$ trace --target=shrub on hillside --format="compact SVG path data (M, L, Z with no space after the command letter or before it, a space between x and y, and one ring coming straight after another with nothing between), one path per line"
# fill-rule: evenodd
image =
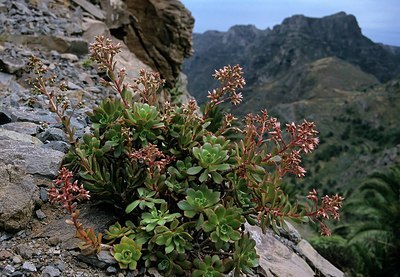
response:
M298 125L291 123L282 128L276 118L270 117L266 110L257 115L249 114L244 118L242 129L232 124L237 119L231 114L225 114L218 124L212 116L220 104L229 101L236 106L242 101L242 94L237 91L245 85L242 69L238 66L227 66L215 72L214 76L220 83L220 87L208 93L209 100L201 115L194 100L182 105L173 105L166 99L161 102L159 96L163 82L158 74L141 71L134 84L126 84L124 80L126 73L124 69L116 70L114 59L120 48L104 37L98 37L91 47L91 56L105 72L110 80L102 82L116 91L118 97L106 99L88 115L91 122L91 131L78 140L75 136L75 131L71 125L71 108L66 100L57 102L57 96L48 90L48 82L53 80L39 60L33 59L31 65L39 76L32 81L38 92L48 97L51 110L58 115L72 146L66 157L62 173L49 193L52 202L61 203L70 212L72 220L68 222L76 227L78 237L83 240L81 247L86 255L100 250L106 240L112 245L111 252L122 269L128 269L156 267L165 275L217 276L232 271L237 275L251 274L258 263L259 258L255 250L255 241L246 233L245 223L259 225L264 232L269 226L278 232L278 227L284 227L286 218L304 222L311 220L319 223L324 234L330 233L323 221L332 217L338 220L342 199L339 195L319 198L315 190L309 193L307 206L301 207L296 203L292 204L281 186L282 178L289 173L301 178L306 172L300 165L301 155L311 152L318 143L314 123L306 121ZM109 227L104 236L94 234L92 228L84 229L78 220L77 200L88 199L89 195L96 200L112 203L122 217L130 219L123 224L119 222ZM239 134L231 140L225 136L233 132Z

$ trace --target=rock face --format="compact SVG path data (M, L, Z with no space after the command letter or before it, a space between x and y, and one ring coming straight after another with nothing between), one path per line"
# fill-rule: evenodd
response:
M179 0L166 1L156 0L143 0L115 1L103 0L102 4L107 12L107 24L111 29L111 33L118 38L123 39L130 50L137 55L138 58L148 65L154 70L160 72L161 76L170 84L174 84L179 75L181 66L184 59L190 55L192 50L192 31L194 24L194 20L190 13Z
M278 236L271 230L267 230L266 234L263 234L260 228L255 226L246 225L246 229L251 235L256 242L256 249L259 256L260 254L260 267L263 269L267 276L285 276L290 277L305 276L319 276L342 277L344 274L316 252L307 241L301 238L295 229L288 223L289 229L286 233L290 240Z

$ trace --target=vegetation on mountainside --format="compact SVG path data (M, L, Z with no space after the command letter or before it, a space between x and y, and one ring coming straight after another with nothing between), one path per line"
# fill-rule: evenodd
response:
M344 206L344 220L340 225L336 227L336 232L341 236L333 236L329 238L317 238L310 241L316 249L316 250L337 266L346 271L355 274L362 274L366 276L399 276L398 270L400 263L398 258L400 255L400 239L398 235L398 231L400 227L400 164L397 164L388 171L381 173L374 173L350 195Z
M228 66L215 72L214 77L220 82L220 86L209 93L209 100L201 115L193 99L186 104L174 105L167 101L160 101L159 96L163 82L158 74L141 71L134 84L126 84L124 80L126 73L124 69L116 70L114 58L121 48L103 37L98 37L91 47L91 56L110 79L102 83L116 91L117 97L104 99L89 115L92 129L81 138L76 138L74 128L70 125L73 111L67 98L56 94L48 85L54 85L54 79L38 59L32 59L31 65L38 76L32 80L37 92L47 97L51 111L56 113L64 127L72 147L65 159L64 167L49 193L50 200L63 206L70 214L72 219L67 222L76 228L78 237L83 241L80 245L84 255L109 249L121 268L131 270L155 267L164 275L220 276L231 271L237 276L252 274L259 258L255 250L255 242L246 231L245 224L258 225L265 232L270 226L278 233L278 227L285 227L285 218L300 222L318 222L322 234L329 235L330 231L324 221L328 219L338 219L343 198L337 195L320 197L314 188L308 195L306 204L302 205L290 199L281 185L284 176L303 177L306 170L300 165L302 155L312 152L318 143L317 133L314 123L305 120L299 124L291 123L284 126L264 111L257 115L249 114L244 119L243 127L239 128L232 125L236 118L229 114L224 115L219 122L211 117L222 102L230 102L235 105L241 103L242 95L238 90L243 88L244 82L242 69L238 66ZM109 227L104 236L97 234L90 228L84 229L79 220L78 202L90 197L101 202L111 203L120 215L120 221ZM228 139L227 135L237 131L239 136Z

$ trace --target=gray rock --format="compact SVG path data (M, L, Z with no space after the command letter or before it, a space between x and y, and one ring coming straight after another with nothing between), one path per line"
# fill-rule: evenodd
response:
M21 264L22 262L22 257L19 255L17 255L12 258L12 262L15 264Z
M86 55L88 52L88 43L86 40L79 37L70 37L50 35L35 35L27 34L15 35L13 34L8 36L8 41L18 44L24 44L30 47L37 47L37 46L46 48L49 50L55 50L61 53L71 53L77 55Z
M315 276L311 267L301 258L279 240L271 230L267 230L266 234L262 234L260 227L254 226L246 225L246 229L251 235L256 242L256 249L257 253L260 257L259 263L261 268L274 276L294 276L311 277Z
M22 258L27 259L31 259L33 255L33 249L29 246L25 244L21 244L17 246L16 251Z
M36 267L32 262L26 261L25 261L22 266L22 269L30 272L37 272L37 268Z
M79 207L81 213L80 214L79 221L85 226L92 227L95 231L96 235L99 232L104 232L104 228L109 225L114 223L115 219L114 215L110 209L105 209L98 206L94 206L89 204L81 203ZM61 239L61 248L70 250L76 248L76 245L81 241L75 237L75 231L73 227L71 227L65 223L65 219L70 219L69 215L67 215L55 221L54 220L52 224L46 225L43 231L40 235L42 236L51 237L56 236Z
M40 124L43 122L58 122L56 116L48 111L44 110L31 110L19 108L11 107L0 107L0 114L2 113L12 120L4 123L21 121L26 122L31 122Z
M337 277L343 277L344 273L342 272L334 266L328 261L324 258L312 247L310 243L305 240L301 240L298 244L297 246L299 253L299 254L304 255L308 263L322 274L322 276Z
M56 263L56 266L62 273L65 269L65 263L64 263L61 261L60 261Z
M286 221L285 220L286 228L280 228L280 234L284 237L295 243L301 242L302 238L300 234L291 223L290 223Z
M42 144L42 142L37 138L30 135L25 135L27 134L20 133L2 128L0 128L0 140L11 140L39 146L43 145Z
M8 73L13 74L21 70L26 65L24 61L18 58L13 58L9 56L2 56L4 57L0 57L0 70L1 70Z
M1 111L0 109L0 125L7 124L5 123L10 123L12 120L11 116L8 112L4 111Z
M111 255L109 251L102 250L100 253L96 254L96 255L99 260L104 262L110 265L118 264L117 263L117 262L113 256Z
M82 90L82 87L79 86L70 81L68 81L67 84L68 89L73 90Z
M12 239L13 237L13 235L9 233L5 233L1 235L0 238L0 242L6 241Z
M79 59L75 54L67 53L63 53L62 55L61 53L61 58L67 60L72 61L70 62L75 62L79 60Z
M44 270L42 272L42 276L45 277L52 277L61 276L61 273L59 269L55 267L51 266L46 266Z
M50 141L50 142L43 144L42 147L46 148L51 149L65 153L67 153L70 147L71 146L67 143L63 141Z
M4 273L10 275L15 272L15 268L14 267L10 265L6 265L4 268Z
M36 215L39 220L42 220L46 218L46 216L42 210L39 209L35 211Z
M0 161L0 184L0 229L11 231L21 230L26 227L31 217L37 198L38 189L34 182L32 177L28 175L19 167L12 165L12 161L4 164ZM0 146L1 152L3 152L2 146ZM3 157L0 154L0 160Z
M85 10L97 18L101 20L104 20L105 18L104 12L99 8L92 4L88 1L84 0L74 0L72 1L79 5Z
M0 13L2 13L6 11L7 9L7 7L4 3L4 1L0 1Z
M14 75L1 72L0 73L0 85L5 86L9 85L14 79L15 81L15 77Z
M52 236L54 237L50 237L47 241L47 244L50 246L54 246L58 245L61 241L62 240L58 237L56 236Z
M110 274L116 274L117 273L117 269L115 267L111 266L109 266L108 268L107 266L106 272Z
M110 266L117 264L117 262L113 257L108 250L102 250L100 253L91 255L89 256L85 256L81 254L77 256L78 259L87 264L89 264L101 269L105 269L109 267Z
M66 136L63 130L62 130L58 128L49 127L51 128L47 128L44 132L37 134L37 138L43 142L48 141L62 141L66 142L67 141Z
M36 174L48 177L54 178L57 174L62 160L64 156L64 153L54 150L37 147L31 144L25 143L19 141L9 140L0 140L0 147L1 151L0 160L0 165L2 161L5 164L13 164L25 170L30 174Z
M297 245L292 242L297 241L300 237L297 230L291 225L289 225L289 231L285 231L293 238L288 247L282 241L287 239L280 238L271 230L267 230L266 234L262 234L261 228L254 226L246 225L246 229L251 235L256 242L256 250L260 257L260 266L267 274L270 273L274 276L300 276L305 277L310 276L315 276L315 272L322 276L338 276L342 277L344 274L316 252L308 242L304 240L300 240Z
M0 261L6 260L10 258L12 255L12 253L6 250L0 250Z
M42 201L45 202L45 203L49 201L48 194L46 188L42 187L40 187L39 196Z
M16 233L17 238L18 237L23 239L27 237L27 230L22 230Z
M38 124L30 122L12 122L2 125L1 126L1 127L7 130L13 131L24 134L29 135L35 135L36 133L36 131L39 126Z
M51 54L53 58L59 58L60 57L60 53L59 52L55 50L51 50L50 53Z
M27 15L31 15L32 13L28 7L22 2L18 1L13 1L13 6L15 6L21 14Z

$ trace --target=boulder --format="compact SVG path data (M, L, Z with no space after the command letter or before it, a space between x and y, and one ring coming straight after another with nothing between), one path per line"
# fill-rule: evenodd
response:
M0 57L0 71L3 71L8 73L13 74L18 72L25 67L25 62L21 59L17 57L13 57L9 55L3 55L1 56Z
M55 50L61 53L71 53L77 55L84 55L88 53L88 44L86 40L79 37L56 36L50 35L32 35L15 34L7 36L7 41L18 44L23 44L33 48L33 47L37 47L48 50Z
M64 153L50 149L38 147L30 143L20 141L5 139L7 140L0 140L0 164L13 165L18 167L26 171L26 173L34 175L35 174L52 178L56 176L64 156Z
M123 39L130 50L142 61L148 65L155 71L160 72L162 78L166 79L167 84L174 84L179 75L181 66L185 58L191 55L192 47L192 30L194 26L194 19L191 14L180 1L176 0L167 1L147 0L115 1L101 0L102 6L107 13L107 24L111 28L111 33L117 37Z
M1 125L3 124L0 121L0 127L5 129L8 130L13 131L24 134L29 135L35 135L39 126L41 126L37 124L32 122L13 122Z
M107 25L103 22L96 20L86 18L83 25L84 32L84 36L89 42L93 42L96 36L103 35L112 39L114 43L121 43L121 52L115 57L116 65L117 69L124 68L126 69L127 76L125 78L125 83L133 83L133 80L137 77L140 70L144 69L148 71L154 71L150 67L141 61L135 54L131 52L127 45L122 41L112 36L109 31Z
M302 277L310 276L314 276L314 272L307 262L294 253L290 248L282 243L270 229L264 235L259 227L247 225L246 228L256 242L256 247L257 253L260 257L260 265L268 275L272 273L272 276L304 276Z
M103 206L90 204L83 204L79 204L80 216L78 220L86 228L90 227L93 228L96 234L100 232L104 233L105 228L115 223L116 218L111 209ZM58 236L61 240L61 247L64 249L75 249L80 241L79 239L75 237L75 231L74 227L66 224L64 220L70 219L70 215L66 215L53 221L52 224L48 225L44 228L42 232L35 234L39 237L45 236L46 237L51 237Z
M43 145L42 144L42 142L38 139L30 135L25 134L3 128L0 127L0 140L8 139L9 140L19 141L24 143L33 144L39 146Z
M28 224L31 219L32 214L35 204L38 200L38 189L34 182L33 178L19 167L11 164L0 162L0 229L7 231L16 231L24 229Z
M294 239L294 241L288 240L278 236L271 230L269 228L264 235L260 227L254 226L246 225L246 229L256 242L256 249L257 253L260 257L259 264L263 271L266 272L267 276L291 276L295 277L300 276L304 277L323 276L344 276L342 272L335 267L329 262L315 251L311 245L308 242L301 238L298 232L293 226L288 224L289 227L285 234Z
M310 243L303 239L298 243L297 248L299 252L299 254L304 256L306 260L311 266L319 271L321 276L338 277L342 277L345 275L328 261L321 256L311 245Z

